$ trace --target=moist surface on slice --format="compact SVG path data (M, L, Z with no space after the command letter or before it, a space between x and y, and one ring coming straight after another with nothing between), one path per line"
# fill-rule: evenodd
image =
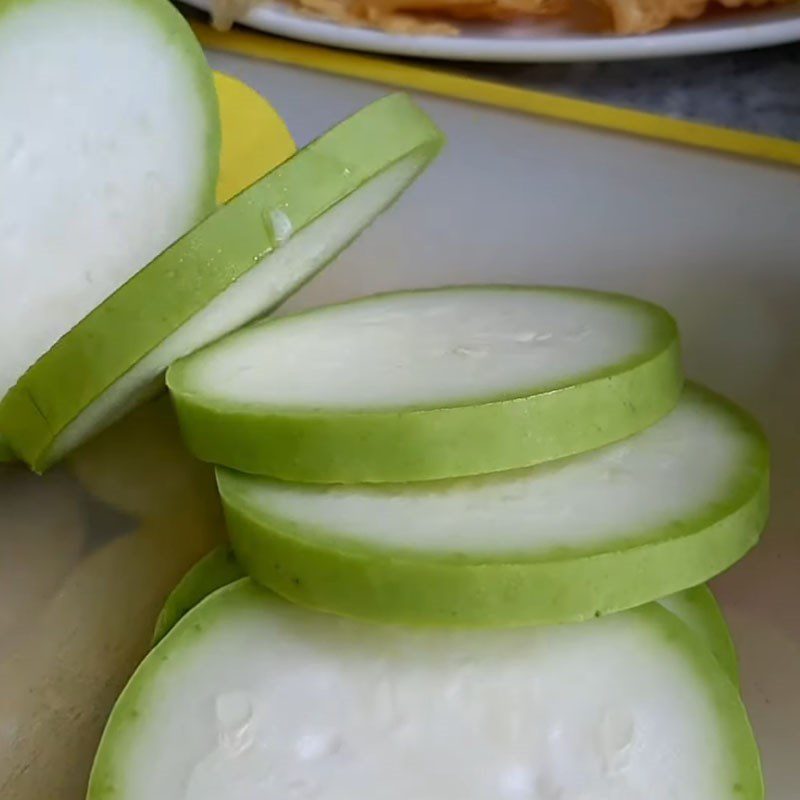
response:
M316 140L218 209L161 254L85 318L33 365L0 405L0 426L20 455L37 470L44 469L158 389L167 365L276 307L334 257L404 190L439 151L443 137L427 116L405 95L393 95L377 101Z
M6 343L0 355L0 399L41 355L156 255L213 209L219 159L220 135L217 102L211 72L188 25L167 0L4 0L0 5L0 194L0 340Z
M265 593L246 579L216 592L188 615L148 656L118 701L104 733L90 783L89 800L212 800L284 800L291 797L346 800L358 797L490 800L538 797L680 800L760 800L762 793L757 751L738 693L707 649L673 616L655 604L580 625L535 629L468 631L378 626L306 611Z
M414 484L338 485L288 483L219 468L217 474L232 543L245 572L295 602L325 610L389 621L491 625L548 623L579 619L631 607L699 584L730 566L755 544L766 520L768 501L768 451L762 432L747 414L707 390L691 385L673 412L645 431L605 448L530 468L483 476Z
M675 406L682 382L675 324L664 310L633 298L582 290L547 287L472 286L379 295L252 326L170 367L168 379L187 442L198 457L242 471L307 482L373 482L423 480L495 471L533 464L606 444L649 426Z

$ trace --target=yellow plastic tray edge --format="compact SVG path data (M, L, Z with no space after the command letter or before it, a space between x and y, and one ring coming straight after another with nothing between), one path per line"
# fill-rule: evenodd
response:
M704 124L673 119L646 112L618 108L599 103L570 98L467 77L406 63L304 44L241 30L222 33L205 24L194 22L193 29L204 47L271 61L438 95L573 123L699 148L800 167L800 143L773 137Z

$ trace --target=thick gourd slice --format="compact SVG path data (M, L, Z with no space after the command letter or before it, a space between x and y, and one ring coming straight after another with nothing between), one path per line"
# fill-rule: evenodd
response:
M218 469L218 480L231 538L239 562L250 576L297 603L325 610L385 621L479 625L513 625L570 621L612 612L664 597L709 579L742 557L756 542L764 524L768 505L768 450L762 434L750 416L704 389L690 386L673 413L638 435L598 450L524 470L433 483L337 486L289 483Z
M34 468L41 471L157 389L164 369L174 361L274 308L325 265L401 193L438 152L443 138L429 118L404 95L394 95L376 102L327 133L228 202L165 251L71 330L26 373L0 406L0 425L17 453Z
M79 322L167 246L213 209L220 147L219 115L212 75L191 29L168 0L4 0L0 5L0 223L0 338L5 344L0 355L0 400L25 372Z
M732 636L726 620L712 591L704 584L663 598L659 601L665 608L677 616L704 641L734 683L739 684L739 664L738 657Z
M188 612L215 591L246 576L229 547L220 546L204 557L186 573L167 599L155 626L154 643L158 643L177 623ZM664 598L658 602L682 621L702 640L715 656L733 682L738 683L738 661L732 639L725 620L711 591L707 586L701 585Z
M188 446L201 459L248 472L307 482L373 482L423 480L490 472L533 464L606 444L650 425L674 407L682 383L675 323L662 309L631 298L575 289L484 286L405 292L377 296L255 325L171 367L168 379Z
M268 171L284 161L295 152L295 145L283 121L267 100L236 79L216 72L214 78L218 101L222 132L222 147L217 188L218 202L225 202ZM0 433L0 462L11 461L16 458L4 437Z
M246 576L236 560L230 547L220 546L205 556L193 566L181 579L167 599L157 619L153 639L155 645L172 629L183 616L216 590L228 585Z
M677 618L655 604L579 625L532 629L468 631L380 626L319 614L290 605L245 579L218 591L189 613L145 660L117 702L103 737L91 777L88 800L254 800L313 797L317 800L456 798L463 800L516 800L523 798L690 800L759 800L763 795L757 750L737 690L705 646Z

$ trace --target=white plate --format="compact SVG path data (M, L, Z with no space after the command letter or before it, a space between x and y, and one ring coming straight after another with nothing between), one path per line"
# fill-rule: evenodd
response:
M743 11L678 25L653 34L630 37L578 34L563 22L555 20L513 25L465 23L459 37L397 35L347 26L315 19L298 13L292 7L277 3L255 8L242 21L245 25L282 36L337 47L388 54L441 59L516 62L559 62L637 59L719 52L757 48L800 40L800 6ZM211 5L211 0L187 0L192 5L207 11Z

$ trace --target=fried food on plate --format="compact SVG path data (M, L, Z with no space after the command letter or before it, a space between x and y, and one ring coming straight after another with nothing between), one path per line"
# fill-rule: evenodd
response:
M370 27L398 34L455 35L459 33L458 27L446 20L453 19L509 20L539 16L551 16L567 13L570 0L293 0L302 11L339 23L360 27ZM225 30L254 7L267 4L262 0L213 0L213 20L215 27Z
M292 0L300 10L338 23L361 27L371 27L397 34L459 35L458 20L512 21L542 16L571 15L575 17L589 5L601 9L612 32L619 35L633 35L651 33L676 22L697 19L713 6L728 8L757 7L793 0ZM267 0L213 0L213 19L216 27L226 29L257 5L265 5Z
M771 0L696 0L598 0L609 10L614 33L621 35L633 35L650 33L661 29L676 21L692 20L698 18L714 5L722 6L729 9L748 7L761 7L771 4Z

